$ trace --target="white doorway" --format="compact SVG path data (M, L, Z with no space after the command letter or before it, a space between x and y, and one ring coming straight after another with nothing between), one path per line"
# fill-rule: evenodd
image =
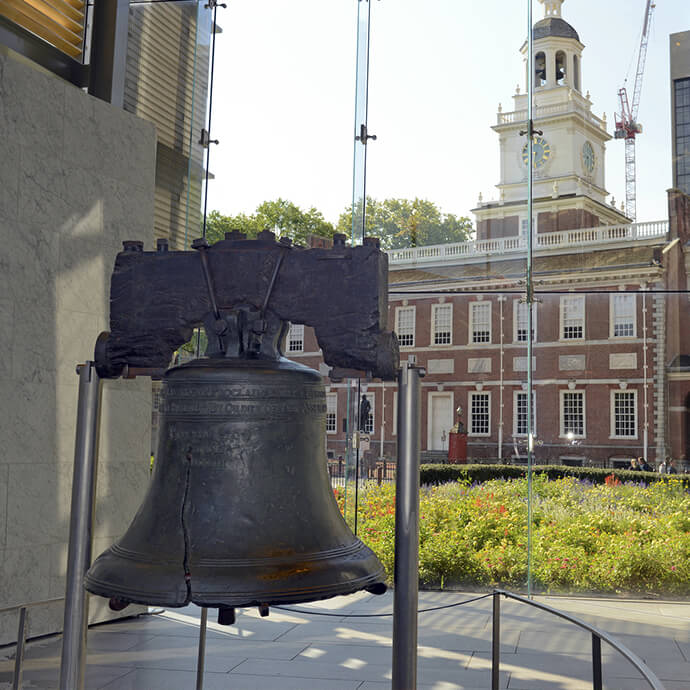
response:
M428 450L443 451L447 451L448 447L449 439L448 435L453 424L453 394L442 392L431 392L428 398L428 435L427 446Z

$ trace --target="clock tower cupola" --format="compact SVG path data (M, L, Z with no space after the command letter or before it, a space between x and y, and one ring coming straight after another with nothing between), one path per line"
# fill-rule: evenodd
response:
M539 233L630 222L626 216L606 201L608 194L605 188L605 143L612 138L607 131L606 117L594 115L588 91L583 95L582 56L584 48L577 31L562 16L563 0L538 0L544 7L544 17L533 25L533 63L527 64L527 40L520 49L525 62L525 87L517 86L510 113L499 106L496 124L491 128L499 135L500 155L500 180L497 185L499 200L481 202L473 211L477 219L477 239L486 239L523 234L527 225L526 210L528 169L532 167L534 208L533 228ZM534 137L532 159L528 160L527 140L523 133L527 128L527 70L532 70L534 129L541 131Z

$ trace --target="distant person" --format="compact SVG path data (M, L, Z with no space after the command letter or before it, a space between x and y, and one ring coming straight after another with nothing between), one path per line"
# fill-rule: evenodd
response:
M670 459L666 472L668 474L678 474L678 471L676 465L676 461L672 459Z
M359 422L359 431L366 431L367 424L371 408L371 404L368 400L366 395L363 395L360 405Z
M629 469L633 471L640 471L640 466L639 468L638 462L636 458L632 458L630 461L630 465Z
M649 472L653 471L652 467L649 465L644 457L638 457L637 462L638 466L641 471L645 471Z

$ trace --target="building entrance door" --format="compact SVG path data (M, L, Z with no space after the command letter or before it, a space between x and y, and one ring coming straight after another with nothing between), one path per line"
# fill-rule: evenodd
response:
M430 414L428 448L430 450L446 451L448 448L448 435L450 430L453 425L452 402L452 393L429 393L430 397L428 409Z

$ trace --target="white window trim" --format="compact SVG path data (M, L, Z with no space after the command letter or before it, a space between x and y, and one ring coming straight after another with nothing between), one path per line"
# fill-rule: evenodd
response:
M491 437L492 421L492 397L490 391L482 391L478 392L470 391L468 394L468 403L467 407L468 421L467 431L469 436L474 437ZM476 433L471 431L473 426L472 413L472 401L474 396L488 396L488 433Z
M518 314L520 303L527 304L516 298L513 302L513 342L518 343L525 343L529 341L522 341L518 340ZM534 335L532 343L537 342L537 305L535 302L532 306L532 324Z
M289 358L290 355L303 353L304 351L305 333L303 324L290 324L286 340L286 354ZM293 339L296 341L301 339L302 347L299 349L291 349L290 345L294 331L301 334Z
M326 434L338 434L338 393L326 393L326 414L328 415L329 411L328 406L328 400L335 400L334 412L335 416L335 430L329 430L326 424Z
M517 437L526 438L528 434L524 433L518 433L517 429L518 417L518 395L527 393L527 391L519 390L515 390L513 393L513 435ZM536 434L537 423L536 406L536 391L532 390L532 419L533 423L532 432L533 438Z
M440 304L432 304L430 330L431 328L430 339L430 346L436 348L442 348L453 344L453 303L447 303ZM436 329L435 327L436 313L439 308L450 308L450 322L449 326L450 336L450 343L435 344Z
M492 343L493 336L492 329L492 302L489 300L476 300L469 302L468 306L469 310L469 316L468 321L469 325L468 338L468 344L478 346L488 345ZM488 305L489 314L488 323L489 340L487 341L478 342L474 341L474 306L479 304L484 305Z
M404 345L400 344L400 348L411 348L415 347L416 343L416 308L415 304L410 306L406 306L396 307L395 318L395 331L397 336L399 325L399 314L404 310L411 310L413 315L412 322L412 345Z
M618 293L610 294L609 307L609 323L610 327L609 332L609 338L617 340L625 340L635 338L637 337L637 300L635 294L622 292ZM627 296L633 298L633 309L632 318L633 334L628 336L618 336L614 335L615 321L615 312L614 305L616 296L626 295Z
M561 389L559 393L559 438L572 439L582 439L586 438L587 431L586 422L586 395L584 389L567 390ZM565 394L572 394L575 393L582 393L583 408L583 434L581 435L572 434L572 437L565 433L564 428L564 400Z
M612 389L610 392L610 439L629 440L637 440L639 436L639 423L638 400L637 389L632 389L620 390ZM635 417L635 435L615 435L615 394L633 394Z
M585 295L570 294L568 295L562 295L560 299L559 308L559 342L576 342L585 340L586 332L586 302ZM566 299L576 297L581 299L583 304L582 313L582 336L579 338L564 338L564 306Z

